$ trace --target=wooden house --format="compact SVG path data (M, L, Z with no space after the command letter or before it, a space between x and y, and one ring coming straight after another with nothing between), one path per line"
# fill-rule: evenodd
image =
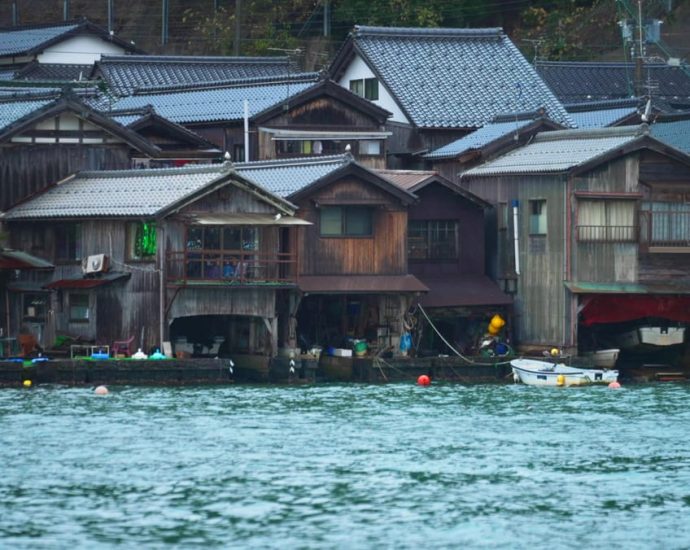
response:
M463 174L462 185L496 206L496 228L499 238L498 270L517 278L516 311L516 331L521 345L543 347L556 345L570 351L591 349L606 336L616 336L645 322L686 325L690 320L687 295L690 291L690 232L688 199L690 191L690 157L652 137L646 125L592 130L565 130L540 134L529 144Z
M81 172L11 209L3 217L13 244L33 243L32 252L55 265L54 271L36 273L22 272L10 288L9 331L14 333L22 323L32 322L44 345L49 347L57 334L66 334L105 345L123 339L147 351L167 340L178 346L180 354L217 354L224 340L226 353L275 355L278 330L277 304L289 301L278 294L294 291L297 279L295 246L298 228L308 222L292 217L296 207L237 174L230 163L169 169ZM32 305L35 300L44 305L40 308Z
M512 297L486 275L485 242L485 210L492 208L489 203L432 171L379 170L377 173L416 195L418 199L408 210L407 246L408 270L430 290L419 297L418 302L425 311L416 317L424 323L427 314L435 326L425 326L420 347L433 355L452 353L435 332L436 330L461 353L470 354L476 353L491 318L497 313L510 323L501 336L510 338Z
M391 348L397 352L401 334L405 331L403 320L412 302L428 289L408 269L407 246L408 208L417 200L414 195L377 173L357 163L350 154L329 157L266 161L237 165L239 173L298 206L297 215L311 224L300 233L298 268L299 301L289 305L296 322L295 330L285 341L293 347L329 346L340 348L355 339L363 339L376 349Z
M81 170L98 170L125 169L144 163L208 162L222 156L221 151L199 136L180 126L164 119L149 109L137 112L119 112L117 118L112 118L88 106L87 99L70 92L58 94L34 93L0 97L0 210L6 210L15 204L51 184Z
M119 99L112 106L112 110L137 109L150 105L163 117L186 127L201 135L231 155L233 161L256 160L303 157L308 155L327 156L344 151L348 145L353 155L363 164L373 167L384 167L386 158L386 141L390 133L384 127L390 113L353 93L319 77L316 73L266 77L226 82L139 90L133 95Z
M392 132L388 147L388 168L423 168L422 154L435 150L480 128L500 114L530 112L543 108L548 118L567 127L572 125L563 106L501 29L399 28L356 26L335 57L329 69L331 79L392 113L386 128Z

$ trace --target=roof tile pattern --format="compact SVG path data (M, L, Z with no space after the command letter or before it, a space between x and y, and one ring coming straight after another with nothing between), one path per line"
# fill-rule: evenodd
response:
M690 120L682 120L671 122L659 122L649 127L654 137L673 147L690 155Z
M40 100L12 101L0 102L0 133L2 131L20 119L53 102L53 100L45 99Z
M14 80L42 81L47 82L56 81L60 82L71 81L88 80L93 69L93 65L57 64L33 63L16 73Z
M77 173L74 178L57 185L33 199L15 207L5 213L4 219L86 218L102 216L115 217L154 216L165 207L174 204L229 173L228 165L195 166L170 169L157 169L87 172Z
M25 53L39 47L43 44L75 29L80 25L77 24L69 24L69 25L35 28L21 28L16 30L6 29L0 31L0 56L7 56Z
M352 158L349 154L320 157L313 157L283 160L261 161L257 162L239 163L235 165L237 172L241 175L260 185L272 193L280 197L285 198L316 182L320 179L352 162Z
M435 128L460 128L481 127L500 113L533 111L543 107L551 119L569 126L568 114L557 99L506 35L499 28L481 29L426 29L365 27L356 27L353 38L356 47L365 57L417 126Z
M537 62L536 70L560 100L565 103L631 97L635 95L635 65L631 63L560 62ZM666 99L690 99L690 75L682 67L663 64L649 64L644 66L644 78L650 80L655 85L654 96Z
M104 56L98 64L99 71L112 90L119 95L129 95L136 89L155 87L228 81L232 80L274 76L284 76L297 72L287 57L250 57L154 56L130 55L128 56Z
M316 84L313 79L301 80L291 79L277 82L258 83L205 89L186 90L137 95L125 97L113 104L112 109L116 110L141 108L148 105L152 106L158 114L174 122L183 124L188 123L233 120L241 120L244 115L244 100L248 100L250 117L268 108L287 100L292 96Z
M601 130L568 130L539 133L532 143L508 153L494 160L465 172L465 176L489 176L505 174L541 174L565 172L572 168L594 159L612 150L626 145L640 137L641 125L617 128L608 128Z
M575 112L569 113L572 119L578 127L583 129L594 128L601 128L610 126L624 119L637 113L637 107L628 107L626 108L620 108Z

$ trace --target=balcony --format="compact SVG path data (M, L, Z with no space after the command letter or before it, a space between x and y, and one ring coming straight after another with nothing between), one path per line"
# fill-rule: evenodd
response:
M690 253L690 212L654 211L641 211L640 216L640 244L643 251L654 253Z
M626 225L621 226L611 225L578 225L576 228L576 237L579 242L621 243L638 242L638 227Z
M177 285L292 285L296 284L297 265L295 253L263 254L243 251L194 249L182 251L169 251L166 256L167 283Z

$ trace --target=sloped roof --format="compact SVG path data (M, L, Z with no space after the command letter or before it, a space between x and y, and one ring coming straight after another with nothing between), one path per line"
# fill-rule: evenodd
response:
M232 180L242 179L256 194L266 197L286 211L295 210L291 204L278 198L243 178L239 178L229 163L209 165L196 165L171 169L154 169L80 172L55 185L33 198L8 210L3 216L4 220L111 217L154 217L164 214L167 210L193 200L201 193Z
M237 172L243 176L259 184L275 195L285 198L297 192L352 162L352 155L345 154L321 157L311 157L282 160L274 160L240 163L235 164Z
M631 97L635 95L635 63L539 61L535 64L537 72L561 101L567 103ZM663 64L644 64L643 77L645 81L650 80L654 85L653 96L669 100L680 99L690 101L690 74L682 67Z
M4 101L0 101L0 133L2 133L5 129L19 120L45 107L54 102L54 99L25 99L27 100Z
M658 122L650 126L651 134L657 139L687 154L690 154L690 120L680 120L669 122Z
M217 82L226 82L232 80L289 75L299 72L288 57L229 57L189 56L148 56L128 55L126 56L104 56L96 65L96 73L103 78L114 92L120 95L129 95L136 89L155 87Z
M30 55L35 54L56 43L78 34L86 32L96 35L116 44L127 51L142 53L131 44L115 36L111 36L107 30L92 23L87 20L83 19L78 21L66 22L62 24L39 25L4 28L0 29L0 56L7 56Z
M509 174L535 174L562 173L590 162L613 151L619 151L622 147L630 145L644 136L648 136L648 129L646 125L586 130L566 130L539 133L530 144L512 151L496 159L465 172L463 177Z
M244 100L248 100L250 116L282 102L314 85L316 81L315 73L287 78L258 79L250 81L238 81L230 85L197 89L193 88L177 89L124 97L112 105L113 110L134 109L150 105L155 109L158 114L180 124L216 121L242 120L244 113Z
M543 107L550 118L567 126L571 125L566 111L529 63L500 28L472 29L394 28L357 26L336 57L330 70L336 81L355 53L362 56L397 101L410 120L418 127L431 128L476 128L484 125L500 113L532 111Z
M601 128L615 125L617 123L625 120L639 113L636 107L628 107L626 108L598 109L589 111L575 112L570 113L571 118L575 123L577 127L582 129Z
M33 62L16 72L14 76L14 80L29 81L54 82L66 82L84 80L88 80L93 69L93 65L57 64L53 64Z

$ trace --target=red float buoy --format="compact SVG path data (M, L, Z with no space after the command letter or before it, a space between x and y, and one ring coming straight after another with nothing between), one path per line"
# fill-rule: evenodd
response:
M427 375L422 374L418 377L417 381L418 385L426 386L430 385L431 381L430 377Z

